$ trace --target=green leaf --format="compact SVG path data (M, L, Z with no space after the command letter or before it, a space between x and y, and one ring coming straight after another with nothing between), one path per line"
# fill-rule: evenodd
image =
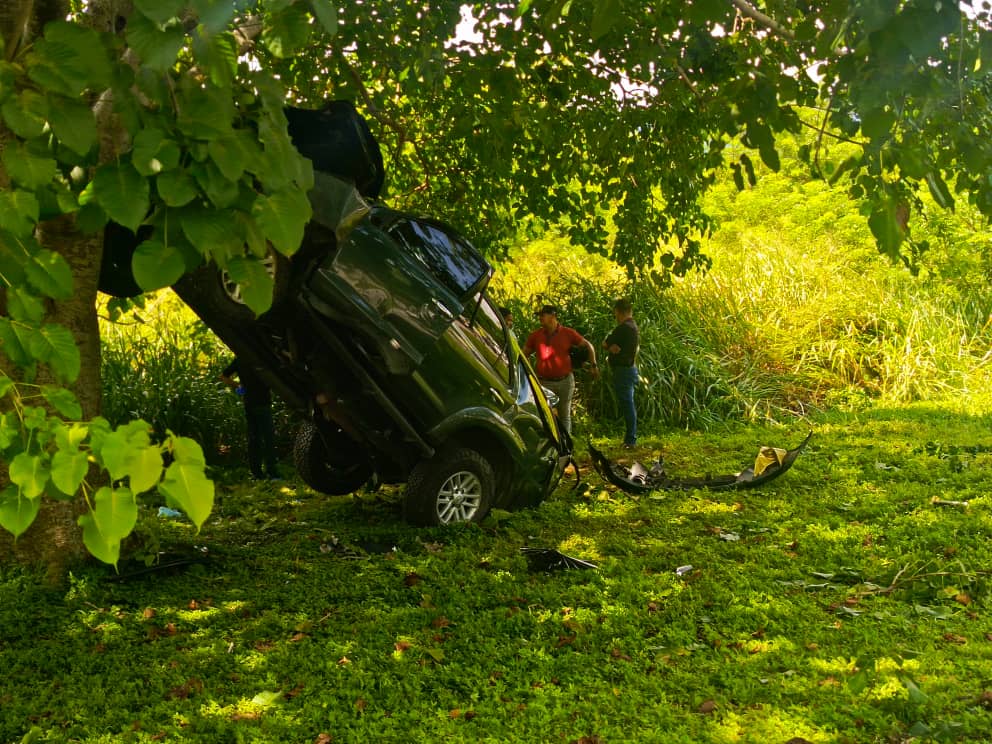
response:
M231 279L239 285L241 296L244 302L256 315L260 315L271 307L273 288L273 280L264 264L253 256L232 258L228 263L227 269Z
M160 446L151 445L137 449L132 454L132 458L129 464L129 484L132 491L136 494L142 493L154 487L161 480L163 469L163 460Z
M742 153L740 157L740 162L743 166L747 177L747 180L751 187L755 187L757 184L757 180L752 160L750 158L746 153Z
M898 257L900 248L904 235L896 219L894 209L886 205L881 207L876 207L870 215L868 221L869 227L877 242L880 250L892 258Z
M31 365L34 359L28 350L27 340L30 336L22 340L22 324L14 324L7 318L0 316L0 350L16 365L23 368Z
M94 507L92 514L98 530L108 542L115 541L119 542L133 530L137 520L137 504L134 496L129 488L115 488L103 487L97 491L94 500Z
M306 45L310 34L310 23L302 6L292 5L279 12L271 14L262 32L262 43L275 57L283 59L290 58Z
M67 383L73 382L77 379L80 369L80 356L71 332L63 326L52 324L47 324L31 335L29 351L37 359L47 364L58 379Z
M25 532L35 519L40 507L41 498L28 498L22 495L17 487L10 485L0 493L0 525L16 538Z
M237 72L238 56L237 44L232 34L228 33L208 33L201 27L194 39L194 55L207 72L212 83L216 86L223 88L230 88Z
M33 241L33 230L40 217L40 205L35 194L21 190L2 190L0 194L0 228L20 238Z
M0 108L0 113L7 125L18 137L27 140L41 136L44 130L48 114L48 103L44 97L32 91L22 91L18 96L7 100Z
M241 138L232 135L212 140L207 147L211 158L225 178L231 181L237 181L244 172L247 165L248 155L243 148Z
M28 323L34 325L40 325L45 315L46 311L42 301L25 287L16 285L7 289L7 311L11 319Z
M233 206L240 196L240 188L238 182L229 180L212 160L200 163L193 163L190 172L210 201L219 209L223 209Z
M26 452L22 452L14 457L9 464L9 474L10 482L20 487L21 494L28 498L36 498L42 494L50 476L50 463L48 458L40 455L31 455Z
M190 243L204 256L212 255L225 257L241 253L243 243L237 228L237 223L233 210L213 210L197 207L184 209L181 216L182 229ZM217 262L223 264L223 260Z
M311 7L314 15L329 36L333 37L337 34L338 24L337 8L335 3L330 0L310 0Z
M2 373L0 373L0 398L2 398L8 394L15 386L14 380Z
M301 190L293 188L279 191L269 196L262 196L257 199L253 207L253 215L268 240L284 255L291 256L297 251L302 242L305 227L312 215L311 204L306 194Z
M214 498L214 484L206 478L203 466L182 463L177 460L167 467L164 479L159 485L159 489L173 505L183 510L199 530L208 517L212 509Z
M590 33L593 40L597 40L608 32L612 27L620 15L621 8L619 0L597 0L590 29Z
M134 0L134 7L143 15L148 19L159 25L161 25L173 18L177 18L185 7L186 0Z
M49 385L42 385L41 392L46 401L61 415L68 420L80 420L82 417L82 409L76 397L72 391L66 388Z
M177 168L180 162L181 154L178 144L160 129L150 128L141 131L135 136L131 159L134 166L138 173L144 176L150 176Z
M223 89L210 85L202 86L186 76L176 91L179 109L176 123L182 133L194 139L206 141L230 134L236 113L229 89Z
M198 195L199 191L196 183L190 174L185 169L177 169L160 173L156 178L156 187L159 195L169 207L180 207L189 203Z
M888 136L896 120L895 114L881 106L866 113L861 120L861 130L864 135L871 139L880 139Z
M136 282L146 292L170 286L176 282L186 272L186 265L181 252L171 245L164 245L156 240L148 240L141 243L135 251L132 261L133 274Z
M95 118L91 109L84 103L66 98L62 98L51 102L49 120L52 130L60 142L73 151L83 156L87 155L97 142L97 130Z
M48 90L61 93L71 98L78 98L85 90L101 91L112 86L113 68L108 53L99 33L82 25L61 21L47 23L44 29L44 38L35 43L31 57L32 64L29 70L30 77Z
M201 24L208 33L218 33L227 27L234 15L236 5L228 0L190 0L189 5Z
M51 158L36 157L21 145L14 146L9 143L4 149L2 156L2 161L9 177L16 183L30 190L34 190L51 183L57 172L57 162Z
M127 25L126 34L127 43L138 55L144 64L153 71L164 72L174 65L186 38L182 25L176 19L160 25L141 14L132 14Z
M80 451L67 451L61 449L54 454L52 459L51 478L53 483L59 491L69 496L75 495L83 481L87 473L89 465L87 453Z
M104 210L110 218L136 232L149 210L149 183L129 162L105 164L98 169L91 183L84 192L84 197L88 193ZM81 198L81 204L86 202Z
M201 446L195 440L186 437L171 435L170 446L173 454L174 462L185 465L189 465L198 467L202 469L206 466L206 461Z
M275 703L282 697L282 693L279 691L263 691L253 696L252 703L253 703L262 707L268 707Z
M42 295L57 300L67 300L73 296L73 281L71 269L63 256L47 249L38 249L24 266L26 277L29 284Z

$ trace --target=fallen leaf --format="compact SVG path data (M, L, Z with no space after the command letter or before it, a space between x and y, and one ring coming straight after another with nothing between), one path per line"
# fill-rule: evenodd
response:
M350 659L347 658L349 657L343 656L337 661L338 665L347 665L351 663Z
M421 582L422 578L418 574L414 572L409 572L404 578L404 584L409 587L411 587Z
M946 633L943 635L943 639L951 643L959 644L963 644L967 643L967 639L963 636L957 634L951 633Z
M363 698L358 698L355 703L355 708L359 711L363 711L367 706L367 701Z
M456 708L449 711L449 718L454 719L461 717L461 711Z
M451 624L450 620L443 616L439 616L432 621L431 625L435 628L445 628L450 626Z
M983 707L987 709L992 709L992 691L987 690L983 691L976 702Z
M968 594L964 593L960 593L956 595L955 600L960 603L967 606L971 604L972 600Z
M399 641L394 644L395 650L400 653L404 652L409 649L413 645L408 641Z
M314 741L314 744L331 744L333 741L333 737L325 732L321 732Z
M291 642L298 642L303 640L307 638L307 634L300 632L296 632L290 639Z
M148 619L155 617L156 613L155 608L147 607L143 612L143 618Z

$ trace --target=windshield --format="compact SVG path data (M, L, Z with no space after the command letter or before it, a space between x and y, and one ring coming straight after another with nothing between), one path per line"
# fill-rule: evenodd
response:
M393 236L424 264L434 277L457 297L463 299L474 290L479 289L488 279L492 270L489 265L469 242L438 224L424 220L404 219L395 224L390 231Z

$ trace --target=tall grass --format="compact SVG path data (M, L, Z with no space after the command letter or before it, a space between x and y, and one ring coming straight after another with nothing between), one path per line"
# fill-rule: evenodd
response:
M975 280L981 264L975 255L943 243L940 256L917 277L877 255L863 219L841 193L820 184L776 175L741 193L726 185L713 190L710 207L722 224L703 248L713 261L711 270L674 280L670 287L630 279L600 256L570 260L577 250L555 240L518 247L502 267L493 287L524 316L543 300L561 305L563 322L578 329L598 345L613 325L610 309L615 296L631 296L643 337L639 365L643 379L635 395L640 419L648 426L705 428L726 420L778 420L820 409L874 400L901 403L964 394L987 387L992 336L988 320L992 294ZM602 426L619 418L608 385L584 379L579 395L581 411Z
M103 414L114 426L135 418L145 419L160 436L167 431L193 438L201 444L209 464L238 464L244 462L245 442L244 414L240 399L218 380L220 373L233 355L171 291L154 295L144 309L131 312L117 322L103 321L101 329L102 351ZM276 412L277 428L284 433L288 427L288 415L277 403ZM287 434L280 437L285 450Z

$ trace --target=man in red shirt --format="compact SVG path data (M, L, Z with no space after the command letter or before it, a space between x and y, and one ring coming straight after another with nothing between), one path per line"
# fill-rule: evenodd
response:
M525 356L536 354L535 370L542 385L558 396L556 411L560 425L571 434L571 402L574 391L574 378L569 350L573 347L584 345L588 350L589 363L593 376L598 377L595 349L592 344L576 331L559 323L557 316L557 308L551 305L543 305L539 311L538 316L541 327L528 336L523 349Z

